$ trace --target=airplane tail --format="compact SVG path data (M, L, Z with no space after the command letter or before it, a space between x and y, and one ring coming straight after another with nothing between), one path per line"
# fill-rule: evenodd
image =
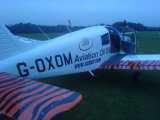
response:
M37 41L32 41L26 38L24 38L13 35L5 25L1 25L0 28L0 60L4 59L8 57L11 57L12 55L16 55L21 52L31 49L31 47L38 45L38 43L41 43Z
M0 26L0 49L2 49L8 45L11 43L9 42L13 42L13 36L11 32L7 29L5 25L1 25L3 26Z

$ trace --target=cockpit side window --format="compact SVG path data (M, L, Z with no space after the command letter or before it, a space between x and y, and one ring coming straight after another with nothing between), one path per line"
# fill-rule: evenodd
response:
M107 27L107 28L109 31L111 43L111 51L112 53L119 52L120 52L120 46L121 42L120 33L115 29L111 27Z
M106 45L109 44L109 34L105 34L101 36L102 44L102 45Z

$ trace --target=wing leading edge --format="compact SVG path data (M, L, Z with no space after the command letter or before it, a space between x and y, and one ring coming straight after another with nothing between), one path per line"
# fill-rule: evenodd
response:
M79 103L81 101L82 97L79 93L65 89L55 86L53 86L39 82L27 79L22 78L5 73L0 73L0 113L17 120L49 120L55 116L61 113L69 110Z
M160 55L122 55L118 54L120 55L116 55L111 58L107 61L103 63L100 67L100 69L117 70L134 70L138 71L147 70L160 70Z

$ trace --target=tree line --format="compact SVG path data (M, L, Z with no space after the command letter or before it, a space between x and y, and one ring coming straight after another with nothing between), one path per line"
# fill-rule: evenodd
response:
M123 32L130 31L160 31L160 27L152 27L146 26L140 23L127 22L126 20L118 22L117 22L112 25L117 28L119 30Z
M41 32L48 33L67 33L69 28L70 29L72 30L70 31L74 31L79 30L86 27L87 26L75 26L71 27L66 25L57 25L53 26L41 25L37 25L30 23L18 23L20 24L8 25L7 26L10 30L11 32L15 34L28 33L43 33ZM131 31L160 31L160 27L148 27L140 23L127 22L125 19L124 21L116 22L113 24L111 25L115 27L122 32Z
M48 33L65 33L69 31L68 29L71 29L71 31L75 31L83 28L83 26L76 26L72 27L64 25L49 26L45 25L37 25L30 23L18 23L20 24L11 25L7 25L7 26L10 30L11 32L15 34L28 33L43 33L41 32Z

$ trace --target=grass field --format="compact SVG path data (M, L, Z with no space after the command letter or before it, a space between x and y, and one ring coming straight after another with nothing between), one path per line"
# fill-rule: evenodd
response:
M73 75L61 77L42 80L42 81L47 83L56 85L78 91L83 95L83 99L81 103L76 107L70 111L58 116L53 120L160 120L160 72L152 71L154 72L145 72L141 73L140 78L140 82L136 83L132 81L132 73L127 72L109 71L96 71L96 78L94 79L87 73L82 73L77 75ZM138 32L137 35L137 49L138 53L160 53L160 32ZM33 35L32 33L31 37L36 38L42 37L39 35ZM58 36L54 34L50 34L51 38L52 37Z
M160 32L138 32L137 35L137 47L138 53L160 53Z

